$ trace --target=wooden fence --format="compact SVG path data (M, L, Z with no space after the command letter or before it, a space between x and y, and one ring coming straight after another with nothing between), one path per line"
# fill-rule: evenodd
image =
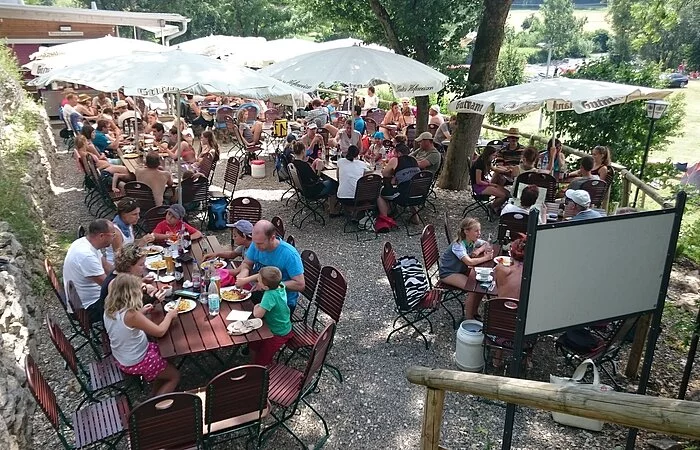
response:
M411 383L427 387L426 391L420 449L425 450L443 450L439 443L445 395L446 391L468 394L544 410L564 413L650 431L700 440L700 403L680 400L616 392L597 392L576 386L566 387L542 382L441 369L414 366L407 369L407 378Z

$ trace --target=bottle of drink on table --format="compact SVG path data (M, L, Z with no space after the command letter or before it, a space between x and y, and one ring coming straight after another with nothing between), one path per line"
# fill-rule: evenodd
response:
M212 279L209 285L208 293L208 301L209 313L211 316L215 316L219 314L220 302L219 291L217 287L216 283L214 279Z
M194 259L194 264L192 269L191 278L192 283L194 292L198 292L200 291L201 283L201 276L200 269L198 263L196 259Z

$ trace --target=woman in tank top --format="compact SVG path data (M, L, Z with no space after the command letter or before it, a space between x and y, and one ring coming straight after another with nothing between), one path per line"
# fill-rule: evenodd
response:
M115 235L111 245L107 247L105 252L107 260L110 264L114 264L114 255L121 247L127 244L134 243L139 246L149 244L155 240L154 235L150 233L137 240L135 238L134 226L138 223L140 216L140 209L136 200L128 197L120 200L117 204L117 214L113 220L115 227Z

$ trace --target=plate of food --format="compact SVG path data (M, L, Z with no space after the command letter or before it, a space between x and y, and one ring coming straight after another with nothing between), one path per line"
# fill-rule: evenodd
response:
M137 153L125 153L122 158L125 159L135 159L140 157L141 155Z
M147 256L154 256L162 254L163 250L164 250L162 246L154 245L147 245L142 248L142 253L146 255Z
M224 261L220 259L213 259L211 260L205 261L200 264L201 269L204 270L207 268L221 269L225 267L226 267L227 263Z
M497 264L501 264L505 266L509 266L512 265L512 258L508 256L499 256L493 259L493 261Z
M227 287L221 287L220 292L221 300L232 302L239 302L247 300L251 297L251 292L234 286Z
M156 271L165 270L167 267L165 260L161 259L156 259L151 261L147 261L145 265L150 270Z
M197 304L194 300L180 298L180 299L168 302L164 305L164 309L167 313L176 308L177 308L179 314L189 312L196 308Z

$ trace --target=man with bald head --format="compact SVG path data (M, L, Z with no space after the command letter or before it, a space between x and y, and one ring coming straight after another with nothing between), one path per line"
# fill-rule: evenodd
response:
M287 291L287 303L292 314L296 306L299 293L305 288L305 284L302 261L296 248L281 239L277 236L275 227L270 221L260 220L253 226L252 242L246 253L243 261L239 267L232 270L232 274L239 279L245 278L253 273L257 273L262 267L269 266L277 267L282 273L282 281ZM253 295L253 301L260 300L261 294ZM261 287L256 285L253 290L262 292Z

